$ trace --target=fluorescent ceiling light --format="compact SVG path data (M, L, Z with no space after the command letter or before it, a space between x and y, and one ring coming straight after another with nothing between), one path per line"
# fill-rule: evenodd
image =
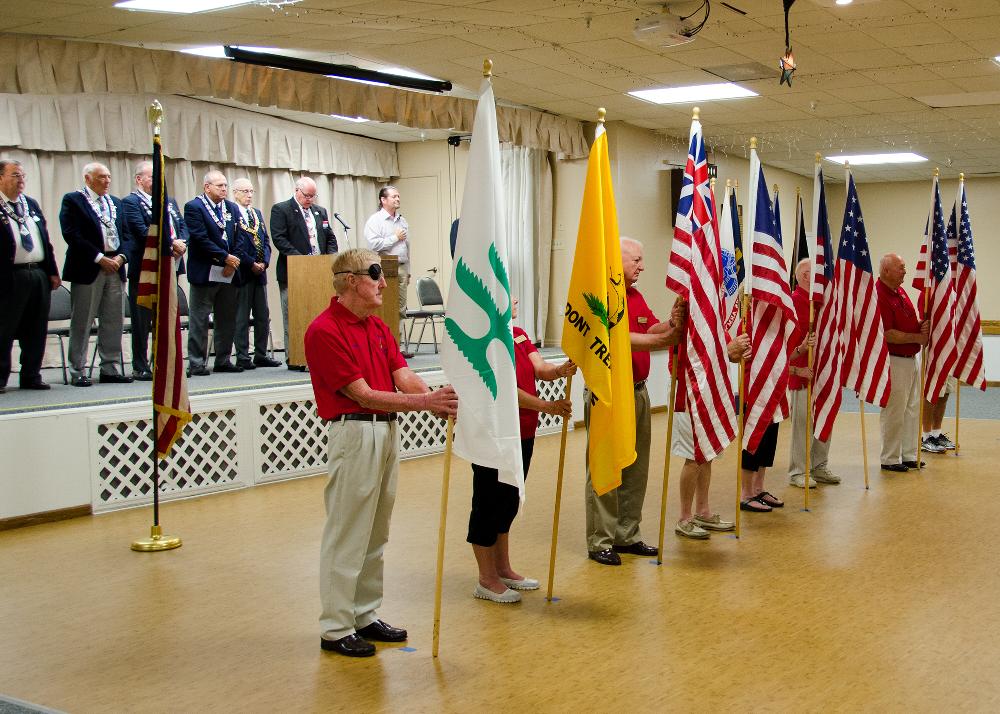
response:
M377 68L377 71L389 74L406 77L439 81L438 78L432 77L409 69L397 67L391 67L387 68Z
M227 58L224 47L220 45L208 46L195 47L179 50L183 53L213 58ZM240 46L240 48L250 51L271 53L280 51L275 48Z
M128 10L170 13L189 14L209 11L256 3L257 0L126 0L115 4L114 7Z
M824 157L828 160L840 164L850 163L852 166L863 165L873 165L907 163L915 163L927 161L927 158L911 152L904 152L900 153L870 154L852 155L830 156Z
M854 0L836 0L836 4L842 6L851 4Z
M643 100L658 104L687 103L692 102L759 96L757 93L733 83L717 83L713 84L678 87L670 87L654 89L632 91L627 94Z
M334 114L330 114L331 117L340 120L355 123L360 123L369 121L367 118L361 117L352 117Z

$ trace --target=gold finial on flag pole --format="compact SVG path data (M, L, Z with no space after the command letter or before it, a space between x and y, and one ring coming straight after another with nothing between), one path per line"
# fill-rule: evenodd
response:
M962 174L961 172L959 178L960 182L960 183L964 183L964 172Z
M776 194L779 193L779 186L776 182L773 186L774 191Z
M933 175L935 178L939 177L940 173L940 171L938 167L935 167L934 172L933 170Z
M161 104L158 100L153 100L153 101L148 108L147 113L148 120L153 126L154 136L160 136L160 129L163 119L163 108Z
M820 164L822 160L822 156L820 152L816 152L815 155L815 162L816 164Z
M801 187L797 186L796 189L796 194L797 200L801 193Z
M603 106L597 109L598 121L600 123L605 123L606 114L606 110Z
M750 146L751 150L753 150L757 149L757 138L758 137L754 136L750 138Z
M492 76L492 70L493 64L492 60L486 58L483 63L483 76L489 78Z
M726 182L726 188L729 189L732 185L732 181L731 179L727 179Z
M700 120L700 108L696 106L696 107L693 108L692 115L693 120Z

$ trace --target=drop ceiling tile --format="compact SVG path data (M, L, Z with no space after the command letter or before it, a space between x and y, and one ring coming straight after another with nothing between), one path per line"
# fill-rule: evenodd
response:
M947 79L968 78L983 76L991 76L1000 73L1000 65L991 59L956 63L943 63L928 65L927 69L936 75Z
M887 48L885 49L856 52L844 52L834 49L827 53L833 60L850 69L863 70L871 68L892 67L905 66L910 64L910 60L904 54Z
M686 66L698 69L714 66L743 64L752 59L747 56L731 50L719 48L708 48L706 49L680 49L670 53L668 58Z
M898 67L874 68L863 68L858 70L860 74L879 84L889 85L898 83L922 81L928 78L929 70L925 67L908 63L907 65Z
M426 20L449 23L470 33L489 32L506 28L517 28L529 25L536 25L545 19L526 12L513 12L496 9L504 6L500 3L495 3L491 9L480 8L449 8L437 9L426 12L411 12L410 15ZM382 10L380 1L377 7Z
M977 40L977 39L992 40L996 39L997 27L1000 22L1000 17L993 17L984 22L982 18L946 20L942 21L941 25L954 36L964 41Z
M648 75L653 82L652 87L664 87L689 86L714 83L719 82L718 77L698 69L692 69L684 71L661 73L652 73Z
M626 11L594 17L588 28L586 20L581 17L576 17L552 21L548 20L541 23L520 28L524 32L530 36L549 42L555 38L564 43L613 38L632 38L632 30L636 15L634 11Z
M567 50L580 53L588 57L600 60L613 61L620 59L632 57L647 59L655 54L646 47L617 39L611 39L595 40L569 43L562 46Z
M887 47L910 47L920 45L929 45L943 42L954 41L958 40L937 23L923 22L922 23L892 26L884 26L865 31Z
M891 99L901 98L901 94L885 86L874 84L870 84L866 86L862 86L846 88L832 88L827 91L839 99L846 102L854 102Z
M938 43L899 48L899 50L914 62L924 65L933 63L978 60L983 58L983 53L969 44L958 42Z

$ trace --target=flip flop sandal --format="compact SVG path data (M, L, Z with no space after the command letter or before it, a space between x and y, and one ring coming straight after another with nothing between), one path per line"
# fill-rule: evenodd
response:
M769 512L773 509L755 498L751 498L740 503L740 510L750 512L755 512L760 513Z
M757 502L767 505L773 508L781 508L785 505L783 501L766 491L763 491L754 498Z

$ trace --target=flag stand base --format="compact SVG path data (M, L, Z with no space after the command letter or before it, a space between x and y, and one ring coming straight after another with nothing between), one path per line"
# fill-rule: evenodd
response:
M175 549L181 547L182 543L181 538L174 536L163 536L161 526L156 525L151 527L150 537L136 540L131 544L131 550L139 552L154 552Z

